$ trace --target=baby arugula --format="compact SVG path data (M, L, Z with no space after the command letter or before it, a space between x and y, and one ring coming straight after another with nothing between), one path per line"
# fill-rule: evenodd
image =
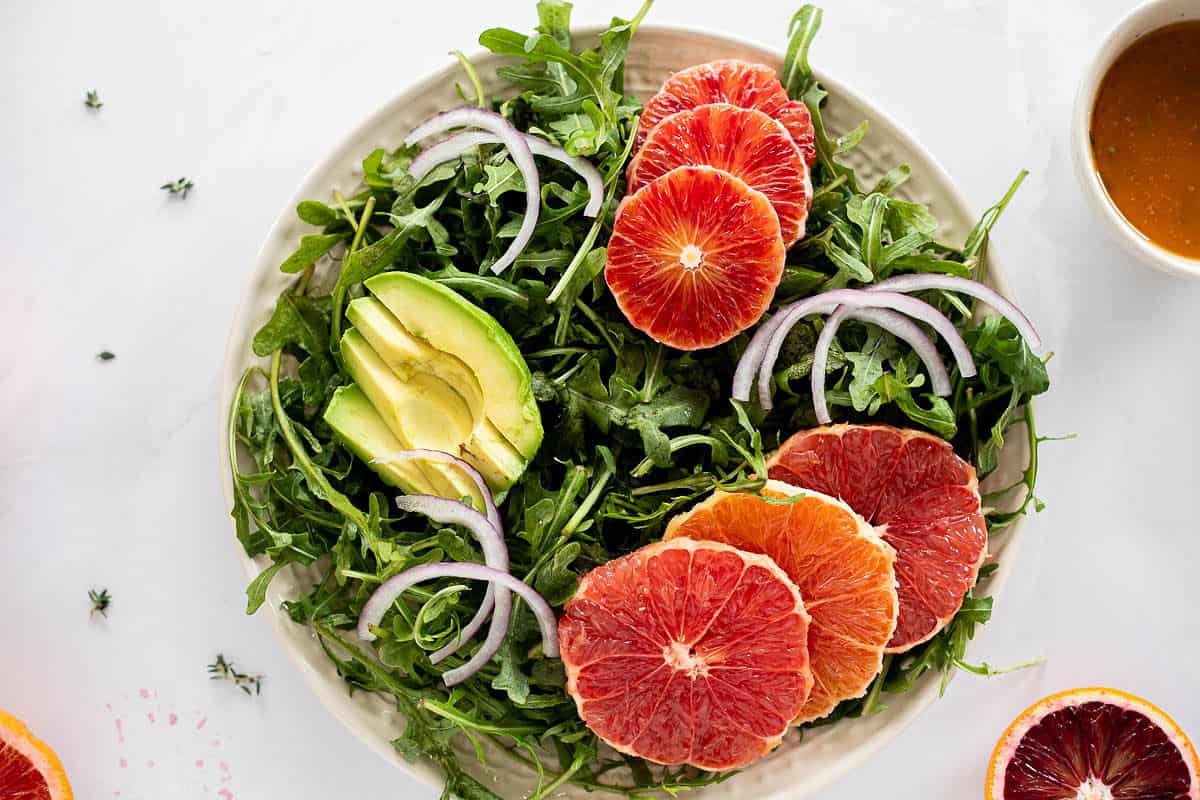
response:
M229 424L237 534L247 553L272 562L248 588L248 612L259 609L277 572L292 566L308 590L282 604L295 623L310 627L349 686L391 697L408 722L394 745L405 758L431 758L446 773L446 797L495 798L495 794L469 774L470 751L485 759L484 739L537 774L534 797L545 797L565 783L637 797L707 785L729 777L686 768L664 769L602 749L574 711L559 661L543 658L532 614L518 604L504 648L480 673L450 691L439 680L442 671L463 664L472 646L434 668L426 655L453 639L478 606L483 588L447 579L407 591L390 626L369 649L352 634L361 607L377 584L407 567L443 560L481 561L480 549L465 533L392 511L391 491L336 439L321 415L334 389L349 382L338 353L345 303L363 292L362 281L385 270L413 271L457 290L501 320L529 363L547 435L539 453L502 505L513 571L558 607L569 598L581 573L661 536L669 517L716 489L753 492L762 486L766 454L795 430L814 425L806 379L820 321L798 325L789 337L776 374L776 408L770 412L728 401L730 377L748 336L711 350L683 354L651 342L628 325L603 284L605 250L641 105L624 87L625 54L650 2L630 20L615 19L591 49L581 50L569 32L571 5L561 0L541 0L534 34L497 28L482 33L481 45L518 61L497 71L512 90L488 99L473 65L459 53L470 94L460 86L463 101L493 108L518 126L592 160L605 178L606 204L595 221L582 215L588 191L574 173L554 162L540 163L543 202L533 240L512 268L499 277L488 270L520 227L524 186L502 147L485 146L415 182L405 171L416 149L375 150L363 160L364 186L356 195L300 203L297 216L319 230L304 236L280 269L298 276L252 344L269 366L249 368L235 396ZM1018 484L987 499L989 528L996 533L1034 504L1038 438L1028 400L1048 389L1047 371L1005 320L974 321L974 306L935 291L923 294L964 329L980 371L977 379L954 378L954 393L945 399L929 394L916 357L886 332L855 322L842 327L828 363L829 400L841 419L924 427L946 438L987 477L1015 424L1023 423L1033 458ZM774 307L825 288L868 283L898 272L941 272L979 279L987 274L987 238L1023 175L958 248L937 241L937 221L927 208L901 196L910 170L901 164L867 191L837 158L864 140L866 124L835 139L820 116L825 93L808 64L807 52L820 24L820 10L807 5L793 18L782 79L793 97L807 100L816 126L818 157L808 235L791 252ZM886 694L908 691L925 672L993 671L964 661L966 643L991 613L991 598L969 596L957 618L932 641L888 663L866 698L843 704L826 723L878 711Z

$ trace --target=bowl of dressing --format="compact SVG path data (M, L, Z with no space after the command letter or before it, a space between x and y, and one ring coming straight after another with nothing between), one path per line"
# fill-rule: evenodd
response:
M1114 239L1139 260L1168 273L1200 278L1200 0L1153 0L1136 8L1108 35L1084 77L1075 102L1072 148L1078 177L1087 196Z

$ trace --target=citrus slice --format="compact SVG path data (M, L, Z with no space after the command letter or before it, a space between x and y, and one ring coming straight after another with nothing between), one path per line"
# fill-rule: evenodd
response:
M1104 688L1084 688L1050 695L1026 710L1007 729L994 750L989 767L985 792L986 800L1200 800L1200 758L1185 734L1167 714L1147 701L1121 691Z
M597 568L583 578L573 598L566 605L559 626L560 647L570 693L583 720L594 733L617 750L663 764L690 764L706 770L728 770L748 765L776 746L805 702L813 683L806 646L810 620L796 587L771 559L716 543L679 540L655 543Z
M686 537L723 542L741 549L770 556L797 585L811 619L808 638L808 654L814 682L810 697L794 718L795 724L823 718L841 701L862 696L880 670L884 650L896 623L897 603L892 551L859 516L839 500L769 480L760 495L717 493L688 512L671 520L664 538Z
M769 477L840 498L869 522L895 550L900 610L899 619L887 652L903 652L935 636L960 609L965 593L974 585L987 554L987 532L974 468L956 455L949 443L928 433L879 425L841 425L802 431L790 437L768 461Z
M639 122L635 145L640 148L654 127L667 117L680 111L711 103L727 103L744 108L755 108L780 121L791 135L808 165L812 165L816 157L814 128L808 108L803 102L790 100L775 71L766 66L733 59L723 59L693 66L671 75L657 93L646 103Z
M23 723L0 710L0 800L71 800L73 795L61 763L55 753L46 745L34 736Z
M620 308L631 324L657 341L684 351L720 345L755 323L767 309L783 272L785 252L778 218L766 196L726 172L706 166L686 166L675 169L626 197L617 209L612 236L608 245L605 278Z
M808 168L799 150L782 124L761 111L741 108L725 103L714 103L678 112L663 119L651 132L628 169L628 191L634 191L677 167L687 165L706 165L727 171L767 196L778 215L784 244L789 247L803 237L812 191Z

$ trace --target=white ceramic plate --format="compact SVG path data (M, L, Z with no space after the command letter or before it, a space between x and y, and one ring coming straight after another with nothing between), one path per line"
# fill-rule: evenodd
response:
M326 199L334 188L348 195L361 183L361 158L375 147L394 148L415 124L431 114L462 104L453 89L458 67L449 67L415 84L356 127L318 163L284 207L262 246L231 330L222 377L223 416L244 370L258 361L250 350L254 332L268 319L280 292L295 278L277 269L309 227L298 221L293 210L302 199ZM774 753L733 779L697 793L707 800L741 797L807 798L868 758L905 727L938 696L936 675L901 697L887 697L887 710L872 717L844 722L789 737ZM891 167L903 162L912 165L913 177L899 194L929 204L942 225L938 236L944 241L961 242L979 215L965 203L944 171L916 141L861 96L822 74L820 79L832 95L823 115L830 131L847 131L866 118L870 123L870 136L848 159L868 187ZM388 743L402 731L403 721L390 703L362 692L352 696L308 630L293 623L279 607L282 600L296 597L312 580L300 573L284 571L274 580L260 614L268 616L278 638L317 696L338 720L382 756L426 783L440 786L442 778L434 764L405 762ZM627 91L648 98L672 71L713 59L731 57L781 67L781 56L771 49L718 34L646 25L635 35L626 66ZM503 797L522 797L534 783L534 775L497 753L485 783ZM1000 565L984 591L995 595L1011 571L1019 526L1015 526L991 544ZM993 481L1002 486L1022 471L1028 455L1023 436L1014 429ZM494 72L505 60L482 54L474 59L489 94L505 91ZM223 433L220 444L226 507L233 505L227 441ZM249 580L267 563L247 558L235 538L231 537ZM991 249L990 279L1003 291L1002 272ZM582 790L565 790L560 797L585 797ZM469 755L462 763L473 766L475 759Z

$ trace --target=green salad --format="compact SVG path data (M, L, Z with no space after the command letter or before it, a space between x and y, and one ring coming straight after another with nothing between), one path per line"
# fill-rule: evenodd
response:
M478 37L484 48L513 60L498 71L508 90L486 97L474 66L463 56L462 103L493 111L518 128L593 164L602 177L603 205L594 217L584 214L594 190L566 161L538 160L540 209L528 243L502 275L491 271L523 227L528 186L507 147L487 141L415 179L409 171L420 145L363 153L363 185L354 195L307 199L295 211L312 228L279 269L297 276L252 344L262 363L248 368L234 398L229 424L237 535L247 554L270 562L247 590L250 614L263 605L271 579L293 564L321 577L283 606L294 623L311 629L351 690L390 697L408 722L392 744L406 759L432 759L446 775L444 798L492 798L497 795L470 774L474 759L513 759L528 766L531 796L546 797L564 784L638 797L719 783L733 773L657 765L607 749L578 715L559 660L546 656L536 618L519 598L497 657L451 688L441 677L469 660L482 635L434 665L428 656L457 641L482 602L486 584L448 577L409 587L370 642L354 634L365 603L383 582L417 565L485 560L479 544L464 528L396 509L397 490L479 500L476 489L451 470L375 459L398 425L457 430L496 495L512 574L560 609L587 571L663 537L668 521L714 491L758 492L767 473L766 456L794 432L818 425L808 380L824 319L807 316L790 331L770 372L774 406L731 400L731 381L754 328L710 349L683 351L662 345L630 325L604 282L606 253L643 103L624 89L625 57L651 2L629 20L617 18L588 51L569 31L571 4L540 0L534 33L492 28ZM1027 438L1031 460L1017 484L982 499L988 532L993 538L1039 502L1034 495L1039 438L1029 400L1049 388L1046 366L1003 316L976 317L975 302L944 290L920 295L960 329L978 370L973 378L953 369L947 397L931 393L917 355L890 332L866 322L846 321L828 349L825 399L837 420L924 429L944 439L985 478L995 470L1010 431ZM905 272L986 280L989 234L1024 177L1024 172L960 244L940 242L930 209L897 196L911 170L900 164L870 187L838 158L870 143L866 124L846 133L826 130L820 111L827 96L807 62L822 12L806 5L791 21L780 79L792 99L804 101L812 115L816 152L806 236L789 249L770 313L820 291L862 287ZM817 725L875 713L931 673L944 683L955 670L994 672L963 660L968 640L992 612L991 598L968 594L958 614L935 637L902 655L889 656L866 696L844 702ZM413 335L398 345L451 355L409 354L453 386L458 373L475 388L449 399L390 368L387 307ZM486 431L471 429L470 413L487 415Z

